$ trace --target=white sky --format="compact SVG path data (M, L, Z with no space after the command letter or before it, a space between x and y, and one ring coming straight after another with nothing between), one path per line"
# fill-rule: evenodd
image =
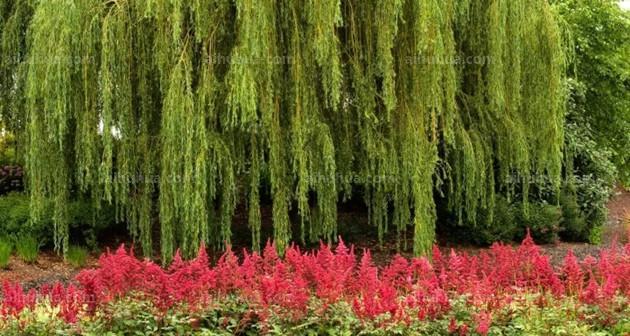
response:
M620 7L626 10L630 10L630 0L621 0L620 3Z

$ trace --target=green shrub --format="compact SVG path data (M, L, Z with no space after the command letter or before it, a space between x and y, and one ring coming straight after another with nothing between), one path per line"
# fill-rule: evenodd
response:
M94 250L97 248L97 243L98 235L105 230L118 224L115 217L115 211L114 207L106 204L101 204L98 206L90 200L82 199L72 201L69 207L69 225L71 238L77 242L83 242L89 249ZM52 234L52 227L49 227L49 234Z
M534 240L538 243L551 243L555 242L559 239L558 235L561 229L562 210L559 206L548 204L544 202L537 203L529 203L526 208L521 205L521 209L518 213L517 220L519 224L518 235L518 240L525 236L527 228L529 229Z
M519 241L524 238L528 228L532 236L537 243L551 243L557 241L561 226L562 212L560 207L542 202L530 202L525 207L521 201L509 202L505 197L497 196L494 211L485 210L480 212L475 223L462 223L464 225L448 224L447 232L454 235L457 242L465 241L481 245L488 245L500 241L504 242Z
M607 219L607 204L613 190L614 184L617 179L617 170L611 160L612 155L611 151L597 144L594 140L588 123L577 116L573 116L574 121L567 122L565 129L565 140L568 159L567 169L567 178L563 185L560 201L563 213L561 238L571 241L580 241L597 242L597 237Z
M591 244L598 245L602 243L603 230L603 226L596 226L591 228L588 237L588 242Z
M30 234L38 238L47 235L48 230L47 227L52 225L52 221L47 221L46 218L52 218L52 213L48 214L48 210L44 215L42 221L34 225L29 224L29 199L27 195L20 193L11 193L0 197L0 235L17 235Z
M88 256L88 252L86 248L79 246L73 245L69 247L65 257L66 261L71 265L76 268L83 267L85 264Z
M52 237L52 212L48 207L40 222L35 223L31 223L30 219L29 197L22 193L11 193L0 197L0 235L11 236L30 236L35 238L41 245L45 245L51 241Z
M46 206L39 222L30 222L29 196L23 193L11 193L0 197L0 235L30 235L36 238L43 247L52 245L53 229L53 206ZM85 243L91 249L96 248L96 242L98 234L105 229L115 224L114 212L112 206L103 206L99 209L89 201L83 200L74 200L69 207L69 228L73 241Z
M5 237L0 237L0 268L5 269L7 268L9 263L9 259L13 249L13 245L10 239L9 239Z
M564 186L560 199L560 203L563 211L562 226L563 230L562 237L568 240L579 240L584 238L584 234L588 231L588 225L585 217L578 203L577 196L575 192L575 188L572 184Z
M576 192L578 203L586 223L584 230L575 235L574 239L581 241L588 241L589 236L593 228L600 228L606 223L608 216L607 204L612 193L613 189L613 183L592 175L584 175L575 177Z
M10 165L18 163L18 155L16 151L17 147L17 142L14 135L7 132L0 134L0 165Z
M23 234L18 236L15 240L15 245L17 254L24 262L29 263L34 263L37 259L40 247L40 244L36 238L31 235Z
M509 242L513 241L518 233L519 224L517 220L518 208L514 205L509 203L505 197L497 196L495 203L495 207L493 212L486 210L480 212L477 220L477 224L466 234L471 238L473 243L484 245L489 245L496 241Z

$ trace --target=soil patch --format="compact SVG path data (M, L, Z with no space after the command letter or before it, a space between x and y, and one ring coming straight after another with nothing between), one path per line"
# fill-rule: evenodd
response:
M9 268L0 270L0 283L7 281L11 283L19 282L25 289L35 288L45 283L50 283L61 282L65 283L71 280L77 274L79 270L64 262L63 258L55 253L49 251L45 251L40 253L36 262L31 264L27 264L17 257L12 255L9 264ZM97 260L95 256L90 256L87 261L86 267L93 267L97 265Z

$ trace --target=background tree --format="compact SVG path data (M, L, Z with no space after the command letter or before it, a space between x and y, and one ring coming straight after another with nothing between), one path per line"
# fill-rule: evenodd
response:
M617 1L611 0L584 1L580 0L559 0L557 6L562 17L571 33L575 55L569 72L572 79L572 94L574 103L569 110L568 121L588 131L600 147L609 149L612 153L612 158L621 178L626 184L630 183L630 119L630 13L621 9Z
M621 10L617 2L604 0L593 1L561 0L556 4L562 19L571 35L573 60L568 68L570 96L566 121L566 176L562 196L562 204L564 216L564 237L569 239L586 240L597 243L601 240L602 227L607 219L607 203L616 182L628 184L630 176L630 94L630 13Z

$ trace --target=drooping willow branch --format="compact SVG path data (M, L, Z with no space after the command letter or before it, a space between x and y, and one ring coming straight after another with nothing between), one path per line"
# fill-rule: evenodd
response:
M20 1L0 4L1 65L0 94L0 118L25 139L33 220L38 220L47 198L55 201L55 243L60 249L68 246L67 200L78 192L117 206L119 220L128 222L130 233L150 256L154 226L159 225L162 258L167 262L177 248L190 257L201 242L222 246L230 243L232 218L238 203L246 204L254 249L261 245L261 196L271 195L274 238L281 252L292 238L333 240L337 233L337 206L360 190L368 208L370 221L381 237L393 227L401 238L413 226L415 253L426 253L433 243L436 218L434 194L444 191L450 210L464 223L474 223L478 210L493 210L496 193L514 194L516 187L526 200L532 175L546 175L559 186L564 98L562 40L553 9L546 0L257 0L199 0L187 1L78 0ZM298 224L292 226L291 207L296 211Z

